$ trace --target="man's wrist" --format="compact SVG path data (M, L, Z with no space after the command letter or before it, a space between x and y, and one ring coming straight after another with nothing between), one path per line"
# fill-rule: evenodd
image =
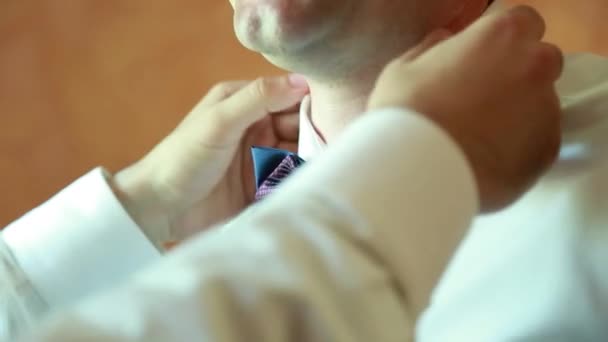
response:
M112 190L127 212L149 239L158 247L162 247L162 243L170 239L170 225L168 212L160 197L152 183L152 178L147 176L145 170L139 164L135 164L120 171L113 175L107 174L106 178Z

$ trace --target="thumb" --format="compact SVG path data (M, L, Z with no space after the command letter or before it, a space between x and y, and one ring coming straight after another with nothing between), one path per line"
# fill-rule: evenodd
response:
M429 34L417 45L407 51L400 59L405 62L410 62L414 60L424 53L429 50L435 46L439 43L451 37L452 33L445 29L439 29L434 31Z
M236 129L245 129L261 119L270 113L279 112L291 108L299 103L309 91L308 85L305 79L301 75L294 74L284 76L263 78L257 79L224 101L218 104L216 110L222 114L222 119L227 125Z

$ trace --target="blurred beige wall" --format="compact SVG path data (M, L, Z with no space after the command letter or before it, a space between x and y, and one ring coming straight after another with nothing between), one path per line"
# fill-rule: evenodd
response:
M547 21L548 27L546 38L548 41L555 42L567 51L589 51L608 56L608 1L604 0L508 0L509 5L520 4L528 4L537 8L543 15Z
M242 49L233 37L230 9L226 0L128 0L83 0L79 1L24 0L0 2L0 227L42 201L78 176L97 165L104 165L115 171L141 156L170 130L206 90L212 84L223 79L245 79L278 72L259 57ZM594 50L608 55L608 20L608 0L529 0L547 15L549 23L548 38L569 50Z
M0 227L42 201L81 174L97 165L104 165L115 171L141 156L175 126L211 84L223 79L246 79L260 74L277 73L263 59L242 49L233 36L231 10L227 1L213 0L83 0L79 1L24 0L0 2Z

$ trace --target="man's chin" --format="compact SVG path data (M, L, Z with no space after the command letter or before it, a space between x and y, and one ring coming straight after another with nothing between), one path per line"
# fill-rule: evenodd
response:
M344 14L336 4L343 3L339 0L332 0L334 5L327 5L326 0L311 1L279 0L237 0L235 4L235 31L240 42L247 48L262 55L273 64L286 70L299 72L308 69L309 64L319 67L319 58L331 53L327 43L335 40L331 37L339 30ZM284 8L276 4L292 4L291 8Z
M306 46L302 44L303 39L295 35L290 36L284 35L276 35L272 37L265 36L254 32L241 32L237 31L237 38L244 47L263 56L268 61L272 64L288 71L293 71L293 63L307 55L307 51Z
M340 0L332 0L333 5L328 5L326 0L235 0L235 30L240 41L249 49L265 54L271 54L299 50L325 37L330 31L334 30L342 17L341 12Z
M318 38L317 32L304 28L300 29L293 25L284 25L280 22L272 22L268 21L260 25L255 21L243 22L237 24L236 31L237 37L243 46L253 51L267 56L284 55L289 55L301 52L316 39Z

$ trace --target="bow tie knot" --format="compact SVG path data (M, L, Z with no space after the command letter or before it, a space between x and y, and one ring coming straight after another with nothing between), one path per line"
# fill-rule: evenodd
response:
M273 192L278 185L298 167L304 163L304 160L290 151L272 148L258 147L252 147L251 151L253 160L254 173L256 186L256 192L255 196L256 200L260 200Z

